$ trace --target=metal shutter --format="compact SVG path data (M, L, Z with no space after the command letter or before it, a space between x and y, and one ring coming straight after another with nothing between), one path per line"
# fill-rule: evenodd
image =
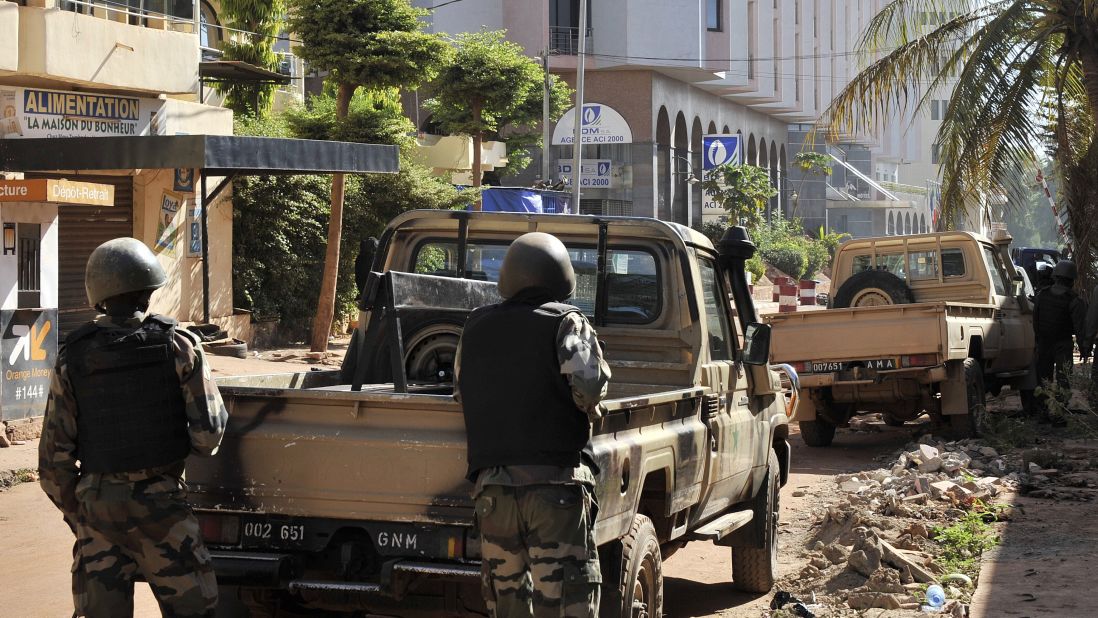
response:
M37 178L66 178L79 181L113 185L115 189L115 207L59 205L58 251L59 255L58 310L60 335L64 335L95 316L96 312L88 302L84 282L86 261L96 247L110 239L133 235L133 176L33 175Z

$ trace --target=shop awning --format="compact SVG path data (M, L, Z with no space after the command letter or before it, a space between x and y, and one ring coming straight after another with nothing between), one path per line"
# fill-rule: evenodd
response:
M202 170L209 176L261 174L387 173L399 172L398 146L277 138L203 135L181 136L90 137L19 139L0 140L0 171L35 172L62 170L94 171L127 169L184 168Z
M74 171L79 172L138 169L195 169L200 176L202 204L212 203L235 177L243 175L277 175L351 173L397 173L399 169L398 146L277 138L201 135L184 136L85 137L18 139L0 139L0 171L28 172ZM201 208L204 320L209 322L208 208ZM222 179L211 191L206 186L209 177Z
M289 84L293 80L290 76L263 68L243 61L221 60L209 60L200 62L199 67L199 77L204 81L216 82L227 81L250 81L259 83L282 84Z

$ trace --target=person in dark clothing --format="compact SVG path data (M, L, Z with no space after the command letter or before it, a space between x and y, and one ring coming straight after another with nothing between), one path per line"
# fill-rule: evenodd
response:
M1047 420L1050 415L1050 398L1047 392L1051 384L1056 383L1059 392L1057 399L1060 409L1066 408L1070 399L1071 387L1070 379L1073 365L1073 352L1076 344L1084 352L1086 335L1086 306L1072 288L1077 273L1074 262L1062 260L1053 269L1053 285L1038 293L1034 306L1033 321L1035 333L1037 376L1040 387L1046 391L1039 399L1039 408Z
M455 396L463 404L468 446L468 479L475 483L476 517L481 536L482 590L491 615L497 618L556 616L592 618L598 615L600 571L593 529L597 509L593 493L597 468L584 451L590 438L593 420L601 416L597 405L606 395L610 374L594 330L580 310L563 302L575 292L576 278L566 247L552 235L534 232L516 238L505 255L499 277L499 290L504 302L474 310L464 326L455 363Z
M1086 335L1083 349L1081 353L1084 362L1089 358L1091 359L1090 388L1088 395L1092 410L1098 413L1098 364L1094 363L1092 354L1098 337L1098 285L1095 285L1091 293L1086 318Z

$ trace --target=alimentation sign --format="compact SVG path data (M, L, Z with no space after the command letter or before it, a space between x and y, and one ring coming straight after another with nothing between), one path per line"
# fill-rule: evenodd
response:
M32 88L0 88L0 139L148 135L153 114L162 106L161 100L96 93L48 90Z

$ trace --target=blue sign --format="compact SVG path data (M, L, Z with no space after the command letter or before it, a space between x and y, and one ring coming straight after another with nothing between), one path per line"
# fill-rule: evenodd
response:
M713 135L703 136L703 171L707 171L716 167L726 164L738 165L742 163L741 135Z

